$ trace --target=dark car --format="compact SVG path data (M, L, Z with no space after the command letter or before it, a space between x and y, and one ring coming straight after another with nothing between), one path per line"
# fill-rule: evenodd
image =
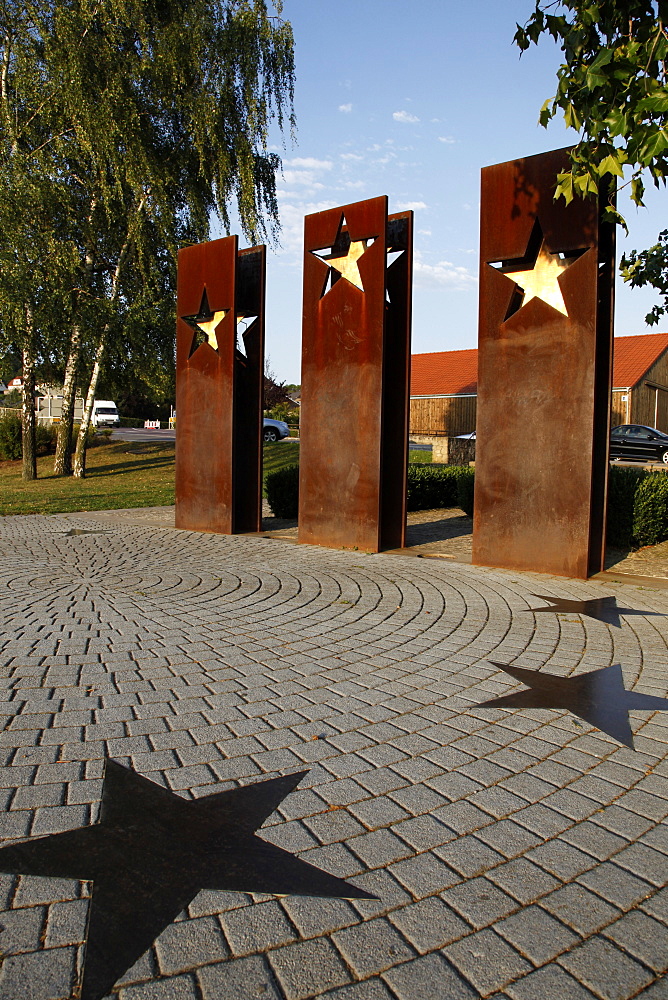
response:
M611 431L610 458L655 462L660 461L668 465L668 435L654 428L642 425L620 425Z

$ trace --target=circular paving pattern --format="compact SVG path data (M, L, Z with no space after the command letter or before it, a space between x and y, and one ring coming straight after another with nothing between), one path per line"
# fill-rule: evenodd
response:
M109 757L189 799L307 768L308 774L261 828L262 838L379 897L372 901L202 891L115 987L122 1000L238 998L364 1000L588 998L660 1000L668 958L668 833L668 710L629 708L635 749L624 746L568 709L482 707L483 702L524 689L497 662L570 679L620 663L625 691L668 699L668 617L627 615L619 628L576 613L531 613L546 604L535 593L584 601L616 594L619 607L668 615L668 591L493 571L435 560L320 549L253 537L227 537L112 523L92 515L75 521L90 534L68 534L74 521L65 517L4 518L0 523L0 662L4 687L0 832L7 842L86 826L97 819L104 761ZM3 875L0 998L46 1000L72 996L82 956L90 884L69 880Z

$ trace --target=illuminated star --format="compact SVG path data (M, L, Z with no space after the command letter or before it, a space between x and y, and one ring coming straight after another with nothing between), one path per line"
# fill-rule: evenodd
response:
M534 266L531 270L509 272L508 276L520 286L525 294L521 305L526 305L532 298L539 298L564 315L568 314L558 280L559 275L570 266L571 261L564 260L557 254L551 254L543 241L536 259Z
M625 690L621 666L616 664L573 677L563 677L534 670L488 661L529 688L481 703L477 707L558 709L567 710L633 750L633 736L627 715L630 710L654 711L659 710L668 710L668 699Z
M618 606L615 595L582 601L551 597L544 595L532 594L532 596L549 603L549 607L534 608L529 610L534 614L543 612L579 614L603 622L612 626L621 627L620 615L663 616L661 613L643 610L637 610Z
M321 257L329 266L337 271L345 278L359 289L364 290L362 280L357 262L363 255L366 251L369 240L364 240L360 241L351 241L347 253L340 256L333 256L338 251L333 248L332 255L325 255Z
M183 316L182 319L198 333L203 335L204 339L214 350L218 350L218 343L216 333L217 328L230 310L222 310L212 311L209 306L206 290L204 290L199 311L197 315L191 316ZM198 342L194 347L199 346Z
M534 298L538 298L562 314L569 316L558 280L560 275L575 261L582 251L577 251L567 257L558 253L552 253L548 248L539 222L536 218L525 255L521 258L504 260L491 266L498 270L515 283L517 288L508 316L527 304Z
M111 760L106 761L99 822L91 826L0 847L0 872L93 881L80 1000L101 1000L201 889L348 898L376 898L353 885L323 871L254 834L305 775L305 771L215 793L189 801Z

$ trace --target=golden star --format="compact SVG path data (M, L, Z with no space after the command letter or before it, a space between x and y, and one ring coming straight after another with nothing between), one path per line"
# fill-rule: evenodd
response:
M329 256L325 255L320 258L331 267L336 270L346 279L361 290L364 290L362 281L357 262L366 251L369 240L362 240L360 241L351 241L346 256Z
M539 298L567 317L568 313L558 281L558 276L571 265L572 261L565 260L557 254L550 253L543 239L533 268L529 270L517 271L504 271L506 275L518 284L524 292L523 306L535 297Z
M206 289L203 294L199 311L197 315L189 316L183 316L182 319L197 332L203 335L206 341L214 350L218 350L218 343L216 333L217 328L228 313L230 309L213 311L209 307ZM193 350L197 348L194 345Z

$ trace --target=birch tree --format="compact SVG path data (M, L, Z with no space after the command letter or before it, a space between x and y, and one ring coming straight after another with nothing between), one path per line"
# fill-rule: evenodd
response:
M98 372L116 312L127 309L126 290L136 286L136 274L155 286L161 275L153 264L161 248L168 247L172 278L178 246L207 238L212 212L228 227L230 202L235 201L244 234L252 241L275 231L278 215L274 180L281 159L268 148L271 123L280 131L293 127L293 43L290 25L281 18L280 0L272 12L262 0L61 0L29 7L28 58L21 62L6 48L6 74L9 93L35 72L40 83L24 101L34 132L42 137L40 168L47 183L65 190L67 265L71 281L67 301L70 337L65 365L63 415L59 428L56 473L70 472L73 409L77 383L91 384L83 369L83 357L93 358ZM37 139L32 141L32 168L37 173ZM8 4L14 16L19 8Z

